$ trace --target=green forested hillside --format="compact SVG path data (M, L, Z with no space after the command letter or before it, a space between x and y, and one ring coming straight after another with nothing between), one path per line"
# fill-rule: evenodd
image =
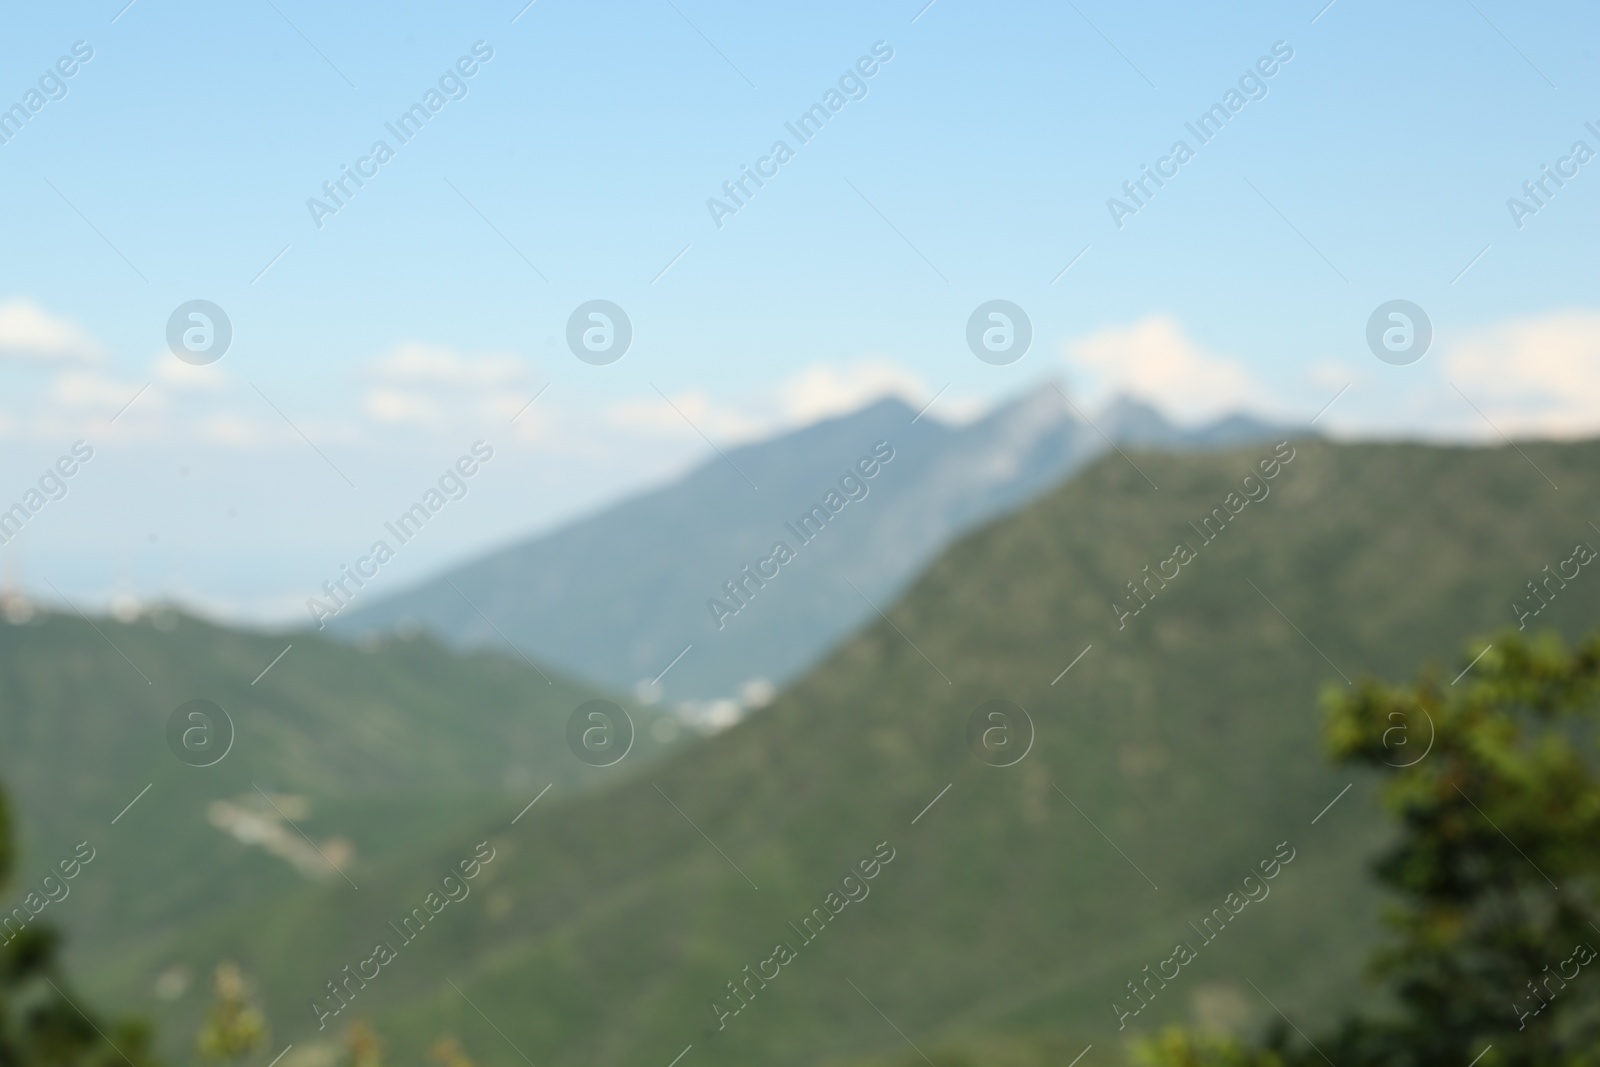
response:
M415 853L431 838L504 812L507 820L549 785L544 804L620 773L588 767L573 757L564 740L568 715L595 692L511 656L451 654L425 638L357 648L300 635L243 634L161 611L130 623L45 613L21 625L0 625L0 780L11 795L21 838L10 910L82 842L93 855L61 900L46 904L35 921L66 933L68 955L85 984L144 1014L159 1014L165 1003L153 995L159 973L168 972L167 991L190 987L180 1004L206 997L213 960L187 961L170 948L175 939L199 937L220 914L255 917L308 888L359 885L390 856ZM167 720L177 706L198 697L225 708L237 732L231 751L213 767L180 763L166 745ZM628 764L649 761L665 747L650 734L656 714L633 707L640 734ZM157 1037L187 1060L192 1029L162 1031ZM292 640L292 650L261 675Z
M142 957L86 949L100 1002L159 1013L167 1048L181 1049L200 1006L195 993L161 1004L144 992L157 968L236 958L261 984L277 1050L292 1042L301 1056L357 1014L371 1018L400 1064L417 1064L436 1035L455 1034L480 1064L660 1064L693 1045L681 1065L922 1060L909 1041L943 1067L965 1048L1065 1061L1092 1042L1095 1058L1116 1054L1119 1039L1175 1018L1250 1028L1278 1018L1265 996L1305 1030L1363 994L1358 970L1377 932L1366 863L1383 835L1364 780L1319 817L1352 779L1329 768L1319 741L1318 691L1364 674L1405 678L1427 660L1452 679L1514 615L1511 601L1595 532L1600 444L1521 446L1559 491L1515 450L1306 442L1209 545L1188 525L1246 495L1240 479L1273 449L1192 456L1112 455L1034 505L957 543L882 620L846 643L762 713L599 794L550 796L513 827L517 805L453 827L399 803L395 819L437 820L427 843L364 868L357 891L335 879L195 925ZM1131 1002L1126 984L1169 955L1261 862L1292 851L1266 898L1249 906L1122 1032L1113 1001ZM983 765L967 749L968 717L994 698L1026 708L1038 735L1028 756L1006 768ZM409 945L387 931L484 840L496 851L463 902L450 906ZM324 1032L310 1005L344 966L364 961L383 938L400 951ZM882 850L894 856L812 943L791 927L838 890L848 869ZM1585 568L1530 625L1575 633L1594 625L1594 577ZM1110 603L1186 541L1194 556L1122 630ZM722 1030L713 1003L736 1005L726 984L763 965L780 941L797 951ZM339 792L313 730L284 728L284 741L318 755L294 788Z

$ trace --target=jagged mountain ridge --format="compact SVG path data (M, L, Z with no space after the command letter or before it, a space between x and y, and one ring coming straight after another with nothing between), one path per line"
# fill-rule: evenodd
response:
M507 638L530 656L615 689L638 687L671 666L660 687L673 701L723 702L709 710L725 718L736 713L732 698L755 679L781 684L795 677L896 596L919 570L962 533L1031 500L1107 450L1108 441L1177 450L1222 447L1273 435L1272 425L1239 415L1196 429L1177 428L1150 406L1122 398L1089 426L1057 387L1048 384L966 426L949 426L893 398L712 458L676 482L639 494L562 528L512 544L330 622L330 633L350 638L416 624L454 647L504 647ZM894 454L864 485L865 497L844 503L815 538L802 542L798 522L880 441ZM781 539L796 556L764 583L740 575L768 556ZM740 580L745 603L728 594L726 582Z

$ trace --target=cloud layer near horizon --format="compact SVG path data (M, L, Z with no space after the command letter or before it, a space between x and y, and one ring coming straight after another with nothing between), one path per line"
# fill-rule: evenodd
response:
M512 439L565 454L592 450L584 435L606 437L605 452L656 441L690 445L704 437L727 446L767 437L893 396L919 409L939 392L939 384L903 361L880 355L812 363L767 386L682 386L549 402L518 416L550 381L533 359L512 351L465 352L441 343L411 340L394 344L331 381L334 402L287 420L256 387L226 370L227 363L195 368L159 351L143 364L111 358L88 330L24 296L0 299L0 372L24 377L0 406L0 437L46 441L95 433L111 438L209 442L239 449L295 442L303 431L319 440L376 445L396 433L459 437L464 428L516 420ZM1571 437L1600 432L1600 312L1562 310L1498 322L1470 333L1436 340L1435 350L1414 367L1394 368L1362 355L1317 360L1268 381L1244 359L1197 340L1170 314L1101 327L1055 346L1070 383L1091 410L1123 395L1146 401L1179 423L1194 424L1241 411L1288 420L1308 415L1347 384L1353 388L1321 426L1356 437L1372 434L1489 439L1504 434ZM932 416L964 422L1050 373L1051 359L1032 363L1019 364L1004 394L980 395L965 381L941 396Z

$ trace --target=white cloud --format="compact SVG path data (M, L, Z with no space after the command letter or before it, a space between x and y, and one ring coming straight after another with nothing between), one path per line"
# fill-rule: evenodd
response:
M1571 311L1513 320L1485 330L1451 345L1441 360L1444 376L1460 388L1503 433L1566 437L1582 436L1600 431L1600 313ZM1469 418L1482 422L1474 412Z
M451 388L485 389L509 384L525 377L527 368L523 360L513 354L495 353L479 356L465 356L447 347L414 342L402 342L369 364L367 370L370 377L385 383L419 386L440 386Z
M919 376L902 366L886 360L867 360L841 368L830 364L815 364L788 378L779 388L779 401L784 415L791 424L804 425L821 419L854 411L869 403L887 396L897 396L918 407L925 403L928 393Z
M430 395L419 391L385 387L378 387L367 390L362 399L362 410L377 422L388 425L411 425L435 428L446 421L444 408Z
M181 391L214 392L226 389L231 383L230 377L219 364L199 365L190 364L177 359L167 352L162 352L156 356L153 362L153 373L157 382Z
M805 367L776 386L754 394L741 402L725 403L700 388L670 394L670 404L651 394L616 402L605 409L606 424L651 435L674 437L698 437L697 429L722 445L765 438L820 420L849 413L886 396L896 396L919 408L932 396L915 373L886 360L868 360L843 366L821 363Z
M194 425L194 435L199 440L236 447L250 447L265 444L277 439L283 439L283 431L267 423L228 412L220 412L204 416Z
M120 380L96 371L70 371L58 375L51 381L48 392L49 400L60 407L75 411L95 411L115 414L141 392L141 383ZM149 407L161 400L157 390L149 390L140 397L140 406Z
M1066 344L1067 362L1088 377L1088 391L1102 401L1120 393L1150 401L1182 422L1197 422L1246 409L1267 406L1264 389L1240 361L1206 352L1191 340L1172 317L1157 314L1127 327L1110 327Z
M698 437L702 432L718 443L752 439L766 435L770 429L770 422L716 402L704 390L690 390L670 396L670 403L655 395L627 399L610 405L605 412L605 420L609 425L650 434L677 437Z
M103 348L82 329L68 320L52 316L36 303L23 296L0 301L0 357L45 362L57 360L85 363L97 363L103 356Z
M510 404L512 413L527 400L508 398L509 394L533 395L530 368L524 359L509 353L496 353L468 356L448 347L403 341L364 367L366 377L373 383L361 397L361 409L374 421L387 426L413 426L436 429L458 420L474 420L501 415Z

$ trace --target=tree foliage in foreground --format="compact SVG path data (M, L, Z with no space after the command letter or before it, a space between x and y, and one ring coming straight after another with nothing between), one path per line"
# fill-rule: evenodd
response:
M236 964L226 961L216 967L214 979L215 1001L197 1034L196 1047L202 1061L227 1066L241 1061L264 1044L268 1033L265 1017L250 1001L247 995L245 977Z
M130 1019L113 1024L88 1014L82 995L74 995L59 963L60 937L54 930L31 922L19 930L12 929L0 937L0 1045L0 1067L155 1067L149 1053L149 1031L143 1023ZM15 857L9 807L0 793L0 893L9 901L11 872Z
M1450 1067L1501 1067L1593 1067L1600 1064L1600 928L1596 906L1600 859L1600 633L1570 651L1554 635L1531 641L1508 632L1455 684L1428 669L1412 685L1388 686L1369 680L1327 696L1326 738L1333 759L1379 773L1386 809L1397 824L1397 839L1375 865L1375 875L1397 899L1385 918L1392 935L1370 964L1386 995L1386 1009L1349 1017L1331 1033L1314 1037L1316 1048L1278 1029L1258 1045L1173 1028L1137 1047L1136 1056L1150 1067Z

